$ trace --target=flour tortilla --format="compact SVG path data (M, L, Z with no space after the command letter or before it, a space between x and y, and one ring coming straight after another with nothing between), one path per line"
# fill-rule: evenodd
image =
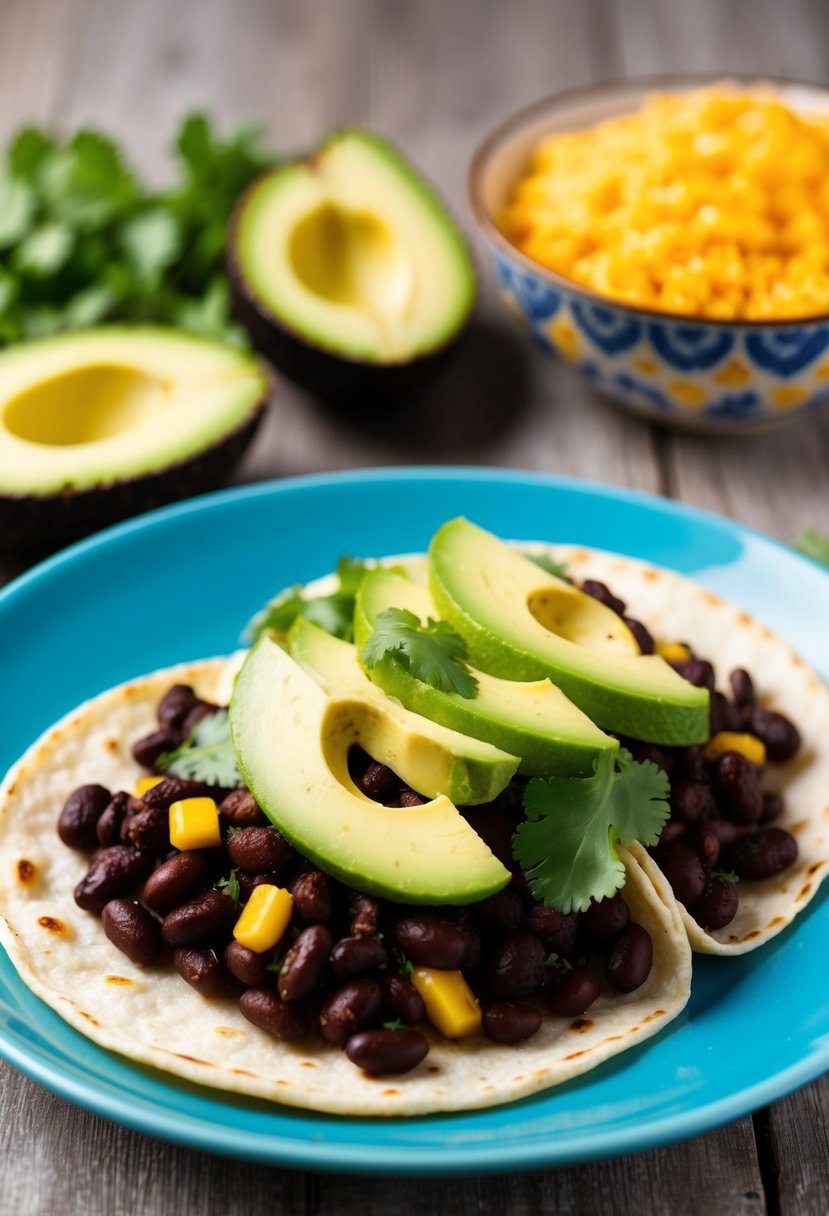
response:
M646 872L640 856L623 855L629 872L625 895L635 920L647 927L654 942L654 966L646 984L630 995L604 993L583 1017L570 1020L546 1016L541 1030L528 1042L511 1048L494 1044L479 1035L454 1043L430 1033L431 1051L420 1067L402 1077L368 1078L339 1050L318 1038L296 1045L280 1043L244 1020L233 998L203 999L166 963L136 967L105 938L99 918L77 908L71 892L86 870L85 856L63 846L56 833L56 820L66 796L82 782L98 782L112 789L131 789L140 772L130 755L131 743L154 728L156 703L173 682L191 682L202 697L224 703L239 662L217 659L161 671L93 698L46 733L11 771L0 789L0 939L25 983L61 1016L93 1041L129 1058L196 1083L310 1109L348 1115L405 1116L498 1105L559 1084L657 1033L682 1010L690 994L691 955L677 906L661 874Z

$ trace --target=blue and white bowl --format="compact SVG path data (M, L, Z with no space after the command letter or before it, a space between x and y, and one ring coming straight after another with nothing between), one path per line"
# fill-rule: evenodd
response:
M483 142L472 160L469 183L473 213L495 262L504 304L543 351L578 368L599 393L633 414L652 422L714 434L740 434L774 428L829 399L829 316L784 322L715 321L647 310L607 298L532 261L508 241L494 222L537 142L551 132L586 128L602 120L635 110L654 90L685 91L720 79L712 76L648 79L560 94L512 116ZM775 82L775 86L791 106L829 113L829 91L793 82Z

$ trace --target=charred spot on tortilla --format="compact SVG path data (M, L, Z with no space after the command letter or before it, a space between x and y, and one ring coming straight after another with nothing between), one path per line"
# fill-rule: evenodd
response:
M104 977L106 983L117 986L132 986L135 981L128 977L117 975L108 975Z
M579 1018L570 1023L569 1029L580 1033L584 1033L593 1025L593 1021L591 1019Z
M65 937L69 935L69 927L62 921L55 917L45 915L38 918L38 924L43 928L56 935Z
M23 885L29 885L34 882L37 875L37 868L33 862L26 858L21 858L17 863L17 873L18 881Z

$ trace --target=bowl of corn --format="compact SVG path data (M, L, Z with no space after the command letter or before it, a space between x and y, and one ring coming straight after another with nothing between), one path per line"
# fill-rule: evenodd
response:
M493 256L505 304L542 350L577 367L600 394L649 422L729 435L771 428L829 399L829 91L799 83L674 78L632 81L559 95L508 118L477 150L470 170L470 197L475 218Z

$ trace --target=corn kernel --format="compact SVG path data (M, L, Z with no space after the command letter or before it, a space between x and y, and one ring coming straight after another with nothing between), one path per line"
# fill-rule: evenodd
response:
M164 780L163 776L155 775L157 776L145 776L138 779L135 784L134 791L135 797L140 798L150 790Z
M730 751L738 752L753 764L762 767L766 760L766 751L764 743L758 738L752 734L739 732L722 731L714 734L705 746L703 753L706 760L714 760L725 752Z
M216 801L208 797L195 797L173 802L169 809L169 833L172 846L180 850L185 850L217 846L221 844L221 832Z
M428 1018L446 1038L460 1038L471 1034L480 1028L482 1017L479 1005L460 971L447 971L416 966L410 979L425 1003Z
M690 660L692 656L690 648L685 643L679 642L657 642L655 647L656 653L668 662L685 662Z
M264 952L274 947L283 936L290 920L293 900L289 891L269 884L261 884L254 888L233 930L233 936L241 944L258 953Z

